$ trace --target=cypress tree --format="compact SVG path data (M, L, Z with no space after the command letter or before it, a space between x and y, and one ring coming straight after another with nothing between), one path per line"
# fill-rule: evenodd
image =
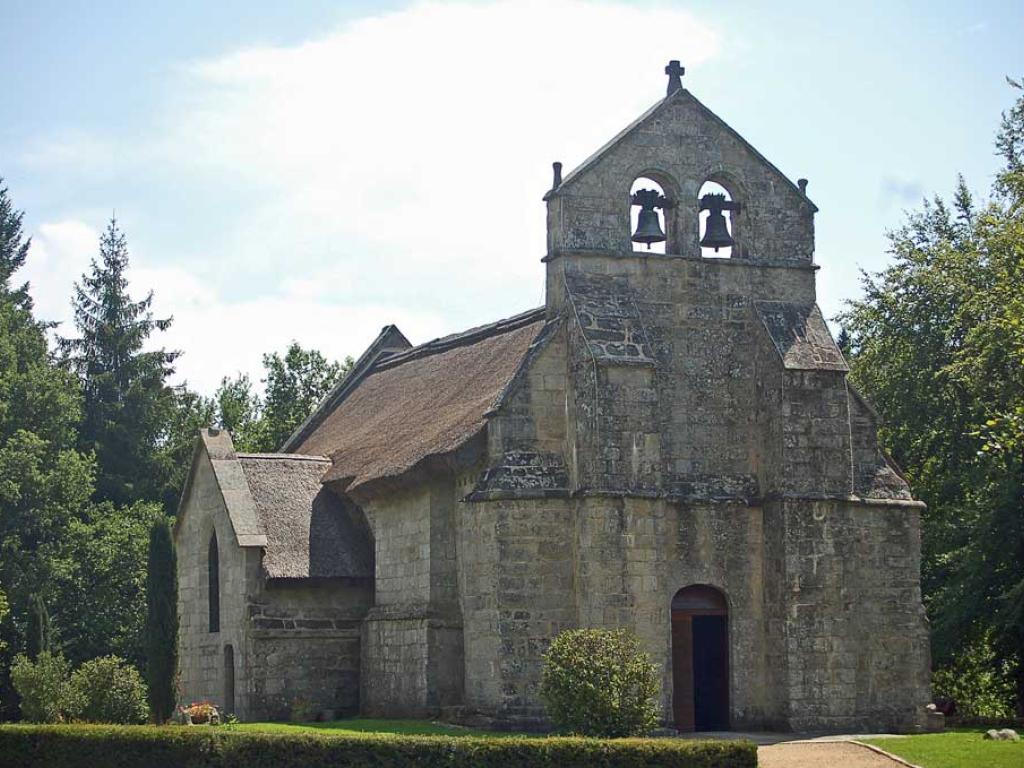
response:
M177 642L178 627L177 606L176 557L174 552L169 522L164 516L155 521L150 531L147 580L146 665L150 710L155 723L159 724L167 721L173 713L176 702Z
M37 659L40 653L51 651L51 632L49 615L44 602L39 595L32 595L28 617L28 623L26 643L26 654L33 662Z

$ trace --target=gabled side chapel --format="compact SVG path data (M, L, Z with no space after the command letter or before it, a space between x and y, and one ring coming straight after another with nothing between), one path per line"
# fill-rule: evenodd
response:
M928 637L919 584L920 504L877 442L877 414L847 382L847 366L815 304L814 206L802 180L796 185L681 85L682 68L671 63L667 95L564 179L557 165L547 204L546 302L542 308L415 347L393 326L386 327L344 379L275 455L237 455L227 433L206 429L199 439L174 530L179 554L181 684L185 700L209 698L246 719L286 717L295 706L341 715L440 716L516 729L546 726L538 692L544 650L555 634L572 627L630 627L638 633L661 671L663 721L681 729L910 730L922 727L930 698Z

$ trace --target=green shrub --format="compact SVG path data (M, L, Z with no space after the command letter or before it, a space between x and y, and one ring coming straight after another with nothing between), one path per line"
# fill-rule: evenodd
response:
M16 657L11 669L12 682L21 700L21 715L30 722L43 723L59 723L67 720L68 711L74 707L74 693L70 685L70 663L60 654L55 655L47 651L40 653L34 662L21 653Z
M147 694L145 685L139 672L121 658L114 656L105 656L85 662L72 674L70 684L72 693L69 714L72 720L97 723L132 724L145 722L148 716Z
M546 653L541 694L553 723L561 730L581 735L607 737L644 736L656 726L658 712L656 701L659 688L656 671L635 634L627 630L578 629L566 631L557 636Z
M333 765L354 768L518 768L522 766L543 766L547 768L756 768L756 748L751 742L726 741L554 738L462 738L368 734L362 735L274 734L166 726L93 726L89 725L25 726L0 726L0 753L7 764L21 768L127 768L131 766L158 766L162 768L326 768Z

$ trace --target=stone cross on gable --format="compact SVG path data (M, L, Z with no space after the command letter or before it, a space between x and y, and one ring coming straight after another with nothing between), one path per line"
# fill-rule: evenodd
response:
M681 77L685 72L685 68L681 66L679 60L671 60L665 68L665 72L669 77L669 79L666 96L670 96L675 92L682 89Z

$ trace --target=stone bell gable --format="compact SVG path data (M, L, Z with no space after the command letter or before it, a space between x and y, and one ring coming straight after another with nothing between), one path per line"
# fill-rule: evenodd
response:
M673 205L665 215L666 253L687 255L698 250L698 193L705 182L714 181L726 189L739 206L732 235L737 244L733 257L760 263L785 262L811 263L814 250L813 214L818 210L798 185L794 184L735 131L681 86L656 104L547 192L548 255L577 250L619 253L631 251L628 202L631 182L645 176L658 182Z

